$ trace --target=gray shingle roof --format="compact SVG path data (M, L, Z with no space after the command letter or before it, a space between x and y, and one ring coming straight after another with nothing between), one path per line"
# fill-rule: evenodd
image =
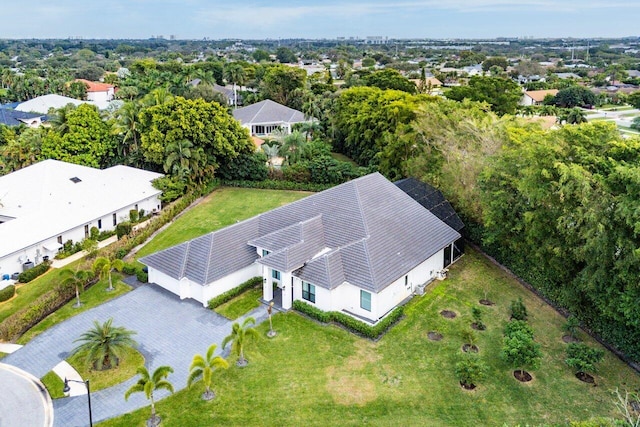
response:
M380 174L375 173L343 184L257 216L248 220L143 258L142 262L177 279L185 276L197 283L207 284L256 261L282 271L295 270L295 275L316 285L331 289L345 282L376 292L380 291L441 249L459 238L460 234L447 225ZM268 256L259 259L255 246L272 251Z
M9 126L17 126L31 119L43 117L43 114L32 113L19 111L5 108L0 108L0 123Z
M244 125L255 123L297 123L306 121L303 113L299 111L280 104L270 100L266 100L241 108L239 108L233 111L233 116Z

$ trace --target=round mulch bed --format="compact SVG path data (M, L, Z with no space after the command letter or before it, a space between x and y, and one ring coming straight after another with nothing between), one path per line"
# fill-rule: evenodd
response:
M581 341L577 338L570 335L564 335L562 338L562 340L566 343L576 343Z
M522 382L528 382L532 380L533 379L531 375L527 371L521 370L517 370L513 372L514 377L519 381Z
M452 319L456 317L458 315L454 312L449 310L444 310L439 313L442 315L442 316L448 319Z
M581 372L579 372L574 375L580 380L580 381L591 384L595 384L595 380L593 376L587 373Z
M476 388L477 386L473 384L468 384L460 382L460 385L463 389L468 390L472 390Z
M483 324L481 328L476 322L475 324L475 322L471 324L471 328L475 330L482 331L484 331L486 328L485 324L484 326Z
M442 334L439 333L434 331L430 331L427 335L430 340L435 341L439 341L443 338Z
M462 347L462 351L466 353L472 352L470 353L478 353L479 349L476 345L472 344L464 344Z
M492 306L496 304L492 301L487 299L483 299L479 300L479 302L481 305L490 306Z

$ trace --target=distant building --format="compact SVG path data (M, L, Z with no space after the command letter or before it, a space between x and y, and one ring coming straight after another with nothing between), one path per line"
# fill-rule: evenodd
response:
M6 108L0 108L0 124L8 126L18 126L22 124L34 128L39 127L42 123L44 115L35 113L24 112Z
M55 94L49 94L47 95L43 95L21 103L14 109L18 111L44 114L48 113L50 109L59 109L69 104L76 106L89 102L83 101L68 97Z
M307 120L302 112L277 103L271 100L265 100L233 111L233 116L240 122L243 127L247 128L252 136L267 136L280 129L289 134L292 132L292 126L297 123L307 122Z
M520 104L524 106L541 105L546 97L550 95L550 96L554 96L558 93L558 89L551 89L549 90L543 90L525 91L521 100Z
M87 100L95 103L99 105L105 104L114 99L115 91L115 87L110 84L98 82L93 82L88 80L82 79L77 79L76 81L84 83L87 87Z

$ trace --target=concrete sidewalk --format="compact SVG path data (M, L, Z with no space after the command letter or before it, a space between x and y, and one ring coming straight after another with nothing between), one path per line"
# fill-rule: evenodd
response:
M61 268L87 255L87 251L81 251L62 259L53 259L51 266L53 268ZM102 241L98 242L98 249L103 248L117 241L117 236L114 235L109 238Z

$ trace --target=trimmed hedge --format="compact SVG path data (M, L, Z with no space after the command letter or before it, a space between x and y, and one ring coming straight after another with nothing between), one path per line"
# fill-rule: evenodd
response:
M261 276L257 276L250 279L236 287L215 297L208 301L208 307L212 310L237 296L251 289L256 287L263 282L263 278Z
M8 300L14 296L15 292L15 285L10 285L0 290L0 302L3 302Z
M294 309L319 321L325 323L336 322L352 332L374 340L379 337L387 331L392 326L404 316L404 307L400 306L396 308L386 317L374 326L369 325L353 317L341 312L333 311L326 312L299 300L293 302Z
M335 186L334 184L324 184L302 183L292 181L280 180L267 180L259 181L237 180L231 181L223 181L223 185L233 187L254 188L261 189L284 190L291 190L317 192L322 191Z
M45 261L34 267L26 271L19 274L18 279L19 283L27 283L33 280L37 277L43 274L48 271L51 264L49 261Z

